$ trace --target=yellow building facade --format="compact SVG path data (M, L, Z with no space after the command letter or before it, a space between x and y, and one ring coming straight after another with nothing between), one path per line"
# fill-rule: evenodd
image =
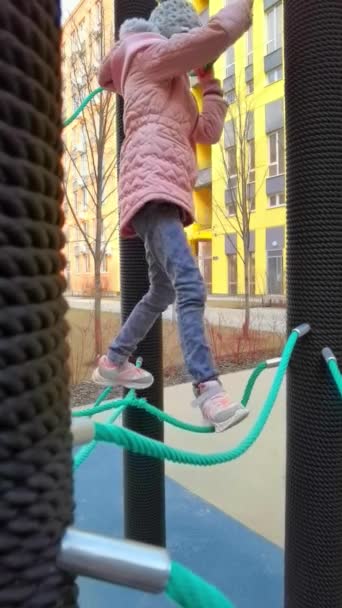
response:
M196 223L188 232L194 254L198 256L199 263L210 291L214 294L236 296L245 292L244 242L248 240L251 293L260 296L269 295L278 296L284 293L285 283L285 224L286 220L285 193L285 164L283 50L283 4L277 0L254 0L254 25L215 65L216 76L222 80L226 99L230 103L224 136L220 144L212 147L197 146L199 177L194 196L196 211ZM221 0L194 0L194 5L204 22L222 7ZM242 212L248 212L247 221L242 222ZM200 103L200 93L195 85L194 92Z
M115 98L106 94L94 98L81 115L63 131L65 144L64 165L66 194L65 201L65 230L67 242L65 252L67 260L67 278L69 291L76 295L92 295L95 289L94 258L101 258L100 279L103 294L120 293L120 283L117 184ZM114 15L113 0L81 0L64 24L62 46L63 92L64 105L63 109L64 119L70 117L87 95L98 87L97 76L100 62L114 43ZM99 245L98 255L94 256L96 240Z

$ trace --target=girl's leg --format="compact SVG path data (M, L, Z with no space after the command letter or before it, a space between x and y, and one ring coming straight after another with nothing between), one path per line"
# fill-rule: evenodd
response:
M151 221L145 226L145 242L148 249L175 287L177 299L178 322L183 352L187 368L194 380L197 405L201 408L204 419L208 424L214 425L217 431L222 431L238 423L248 415L247 410L238 403L232 402L224 391L215 370L212 355L205 335L204 314L206 292L202 277L189 248L177 207L160 203L151 209Z
M148 207L139 214L136 227L138 235L144 240L147 260L149 269L150 287L149 291L135 307L126 321L118 335L109 347L107 356L101 358L98 369L93 373L93 380L97 383L103 385L120 385L130 388L144 389L149 387L153 382L153 376L148 372L142 369L138 369L128 361L129 356L135 351L139 343L143 340L158 318L175 300L175 291L168 277L155 259L148 245L148 241L145 237L145 226L149 223L143 219L148 212Z
M175 291L169 279L165 273L158 265L148 247L148 245L145 241L146 256L149 268L150 286L149 291L135 307L124 324L119 334L108 348L108 356L109 360L118 365L124 363L127 359L136 349L139 343L143 340L158 318L175 300Z
M145 239L146 247L162 269L163 274L168 277L169 284L173 284L177 295L177 309L180 337L186 366L196 385L212 379L217 379L217 374L205 334L204 319L204 312L206 297L206 290L199 270L192 255L188 245L177 207L172 205L159 203L154 205L151 211L151 217L145 228Z

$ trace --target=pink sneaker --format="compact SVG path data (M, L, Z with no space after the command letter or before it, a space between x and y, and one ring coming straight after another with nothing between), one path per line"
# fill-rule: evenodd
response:
M249 415L249 411L239 403L231 401L218 380L214 380L199 385L196 390L196 399L193 405L199 406L202 412L204 424L214 426L217 433L222 432L236 425Z
M109 360L107 356L103 356L99 361L98 366L93 373L92 380L97 384L105 386L121 386L130 389L139 389L141 390L149 388L153 384L154 380L153 376L145 370L137 367L128 361L127 361L121 365L116 365Z

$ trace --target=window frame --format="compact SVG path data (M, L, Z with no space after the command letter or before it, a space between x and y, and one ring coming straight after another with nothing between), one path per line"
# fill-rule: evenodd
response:
M232 45L227 49L226 54L226 77L228 77L235 73L236 58L235 53L235 49L234 45ZM232 55L232 57L230 57L230 52ZM230 59L234 59L231 62ZM230 71L229 67L230 68L232 69Z
M273 209L286 206L285 195L284 193L278 193L267 197L269 198L268 199L268 207L269 209ZM271 199L275 199L275 204L271 204Z
M268 133L268 177L272 178L281 176L285 174L285 161L284 138L284 127L281 128ZM275 146L276 160L271 162L272 149L271 151L271 142L273 141L274 135L276 139L275 142ZM282 159L281 157L280 148L280 144L283 148ZM280 132L282 135L282 143L281 143L280 138ZM271 171L274 166L275 172Z
M265 46L266 44L265 54L269 55L282 48L283 44L283 5L282 1L271 7L265 14L266 28ZM272 20L272 24L270 23Z
M237 254L236 252L233 254L228 254L228 295L235 296L239 295L238 294L238 269L237 258ZM233 269L234 267L234 275L235 281L232 281L231 278L232 273L231 272L232 268L232 264L234 264ZM233 285L233 290L232 288Z
M253 65L254 61L254 35L253 26L252 24L246 33L246 67Z

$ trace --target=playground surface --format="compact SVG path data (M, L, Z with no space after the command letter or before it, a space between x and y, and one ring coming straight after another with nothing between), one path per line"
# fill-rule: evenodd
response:
M224 465L204 469L166 463L167 525L168 547L172 557L220 588L237 608L273 608L282 606L284 504L285 486L285 390L283 386L271 418L257 443L240 460ZM121 537L123 528L122 491L122 451L110 445L99 445L96 450L75 474L76 510L76 525L81 529L102 534ZM266 370L257 382L251 404L251 414L246 423L221 435L193 435L166 425L166 442L174 446L204 453L222 451L235 445L247 432L262 404L274 374L274 370ZM128 604L130 608L167 607L172 605L168 599L117 588L99 582L80 579L80 608L111 608ZM189 405L192 398L191 384L168 387L165 391L165 411L194 424L198 421L198 412ZM224 376L223 382L233 395L240 396L251 372L244 371ZM99 420L105 419L107 414L100 414Z

